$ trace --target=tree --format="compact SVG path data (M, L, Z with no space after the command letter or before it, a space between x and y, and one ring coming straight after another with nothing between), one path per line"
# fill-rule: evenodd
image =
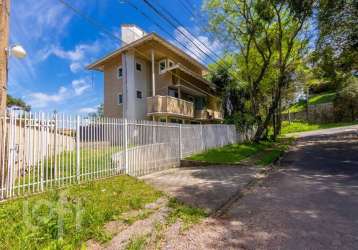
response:
M235 61L237 61L237 55L228 55L221 60L222 63L213 65L209 65L210 71L210 79L212 83L214 83L218 92L221 96L223 101L223 107L225 122L232 123L234 122L240 130L244 131L252 127L254 120L255 116L253 116L250 109L249 101L249 93L244 83L240 82L235 74L236 74L235 70L237 67ZM231 67L224 67L228 65Z
M103 118L104 116L104 106L102 102L97 108L97 111L92 113L89 113L89 117L96 118Z
M358 65L358 1L354 0L338 0L334 1L328 0L320 0L318 8L318 22L319 36L317 42L317 52L324 55L327 49L335 52L331 54L331 58L335 63L335 67L345 72L349 72L354 69L357 69Z
M12 95L7 95L7 107L9 108L13 107L17 107L22 109L27 112L29 112L31 110L31 106L27 104L20 98L16 98L11 96Z
M236 1L224 0L220 1L214 0L207 0L205 6L208 13L210 31L224 42L228 44L227 48L231 49L237 56L237 83L244 87L248 92L251 114L255 116L255 122L258 127L255 137L256 141L262 139L272 122L274 126L274 140L280 131L282 100L284 92L295 77L295 71L302 58L307 42L305 35L309 19L311 15L314 1L306 0L301 1L257 0L242 0Z
M346 117L349 117L351 121L354 121L357 116L358 106L358 78L353 76L351 76L345 83L344 85L337 94L335 109L336 109L336 119L341 120L342 120Z

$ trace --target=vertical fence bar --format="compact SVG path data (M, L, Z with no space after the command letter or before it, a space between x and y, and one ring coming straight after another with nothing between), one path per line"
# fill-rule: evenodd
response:
M179 124L179 162L182 158L182 126L183 125Z
M125 164L125 174L129 174L128 163L128 123L127 119L124 119L124 146L125 160L124 158Z
M6 144L7 132L7 125L6 127L7 121L7 114L6 112L3 113L3 117L1 116L0 115L1 127L3 138L0 138L2 145L0 155L1 153L1 159L0 157L1 163L1 196L0 198L1 200L5 198L4 194L5 184L5 168L7 155L6 152L6 148L7 142Z
M77 115L76 128L76 172L77 182L80 182L80 119L79 115Z

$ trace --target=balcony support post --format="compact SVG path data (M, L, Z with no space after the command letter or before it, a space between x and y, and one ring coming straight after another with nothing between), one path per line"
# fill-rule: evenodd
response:
M154 49L152 49L151 52L151 59L152 75L152 96L155 96L156 95L155 90L155 84L156 86L155 81L155 56Z
M181 99L181 80L179 77L178 82L178 98Z

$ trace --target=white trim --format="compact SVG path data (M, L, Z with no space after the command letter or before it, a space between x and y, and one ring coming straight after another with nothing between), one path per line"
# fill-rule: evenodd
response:
M122 65L121 65L117 67L116 72L117 79L119 80L123 78L123 67ZM118 72L119 74L119 69L121 69L122 71L122 76L119 76Z

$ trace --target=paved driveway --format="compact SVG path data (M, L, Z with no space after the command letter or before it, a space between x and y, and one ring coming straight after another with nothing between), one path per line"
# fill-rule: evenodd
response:
M311 134L300 139L296 147L282 161L282 169L269 176L262 185L232 205L225 217L217 218L210 218L173 240L166 242L166 249L325 249L358 249L358 135L356 130L347 131L341 130L335 130L334 134L326 133Z
M259 169L239 166L205 166L207 167L180 168L163 171L142 177L140 178L160 189L186 203L205 209L209 213L214 211L226 202L232 196L256 177Z

